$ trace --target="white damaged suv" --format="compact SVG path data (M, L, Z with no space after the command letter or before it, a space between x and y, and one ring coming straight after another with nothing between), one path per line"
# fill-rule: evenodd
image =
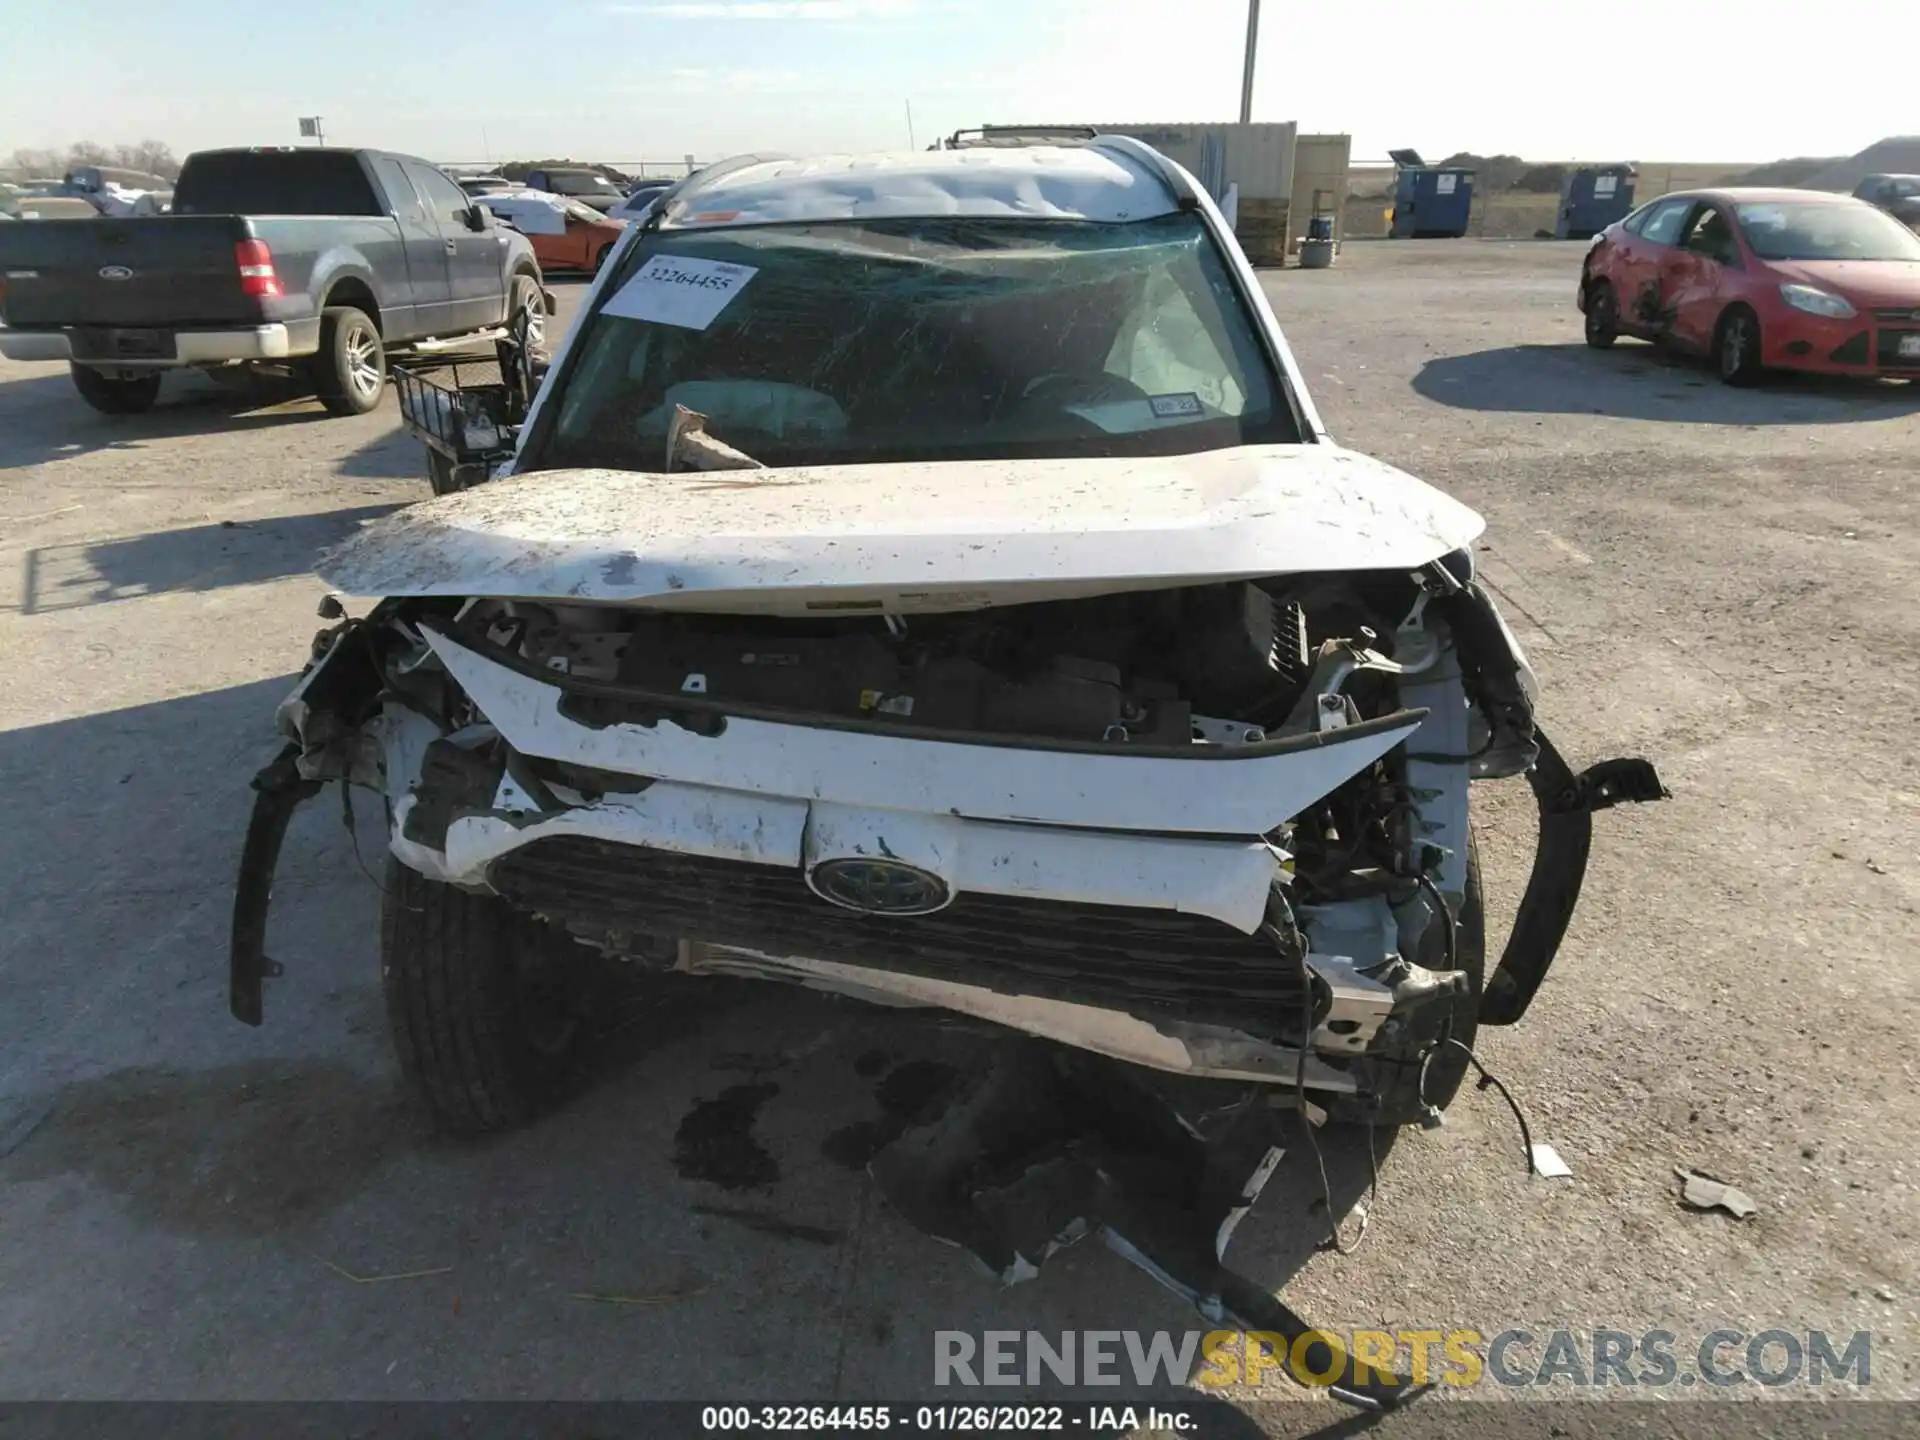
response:
M1608 761L1576 776L1541 733L1532 672L1473 570L1479 516L1411 476L1334 444L1320 422L1258 282L1218 211L1187 173L1138 141L1106 137L1075 144L715 165L674 188L620 244L548 374L506 475L374 521L319 566L332 587L377 603L321 633L310 669L278 712L288 748L260 776L235 907L230 1003L237 1018L259 1024L271 879L292 806L334 779L382 793L391 829L382 966L401 1062L444 1126L473 1134L524 1119L557 1091L582 1028L576 975L607 956L638 968L750 976L961 1013L1136 1068L1295 1092L1336 1116L1385 1125L1433 1117L1458 1088L1476 1026L1520 1019L1552 960L1579 894L1594 809L1663 793L1646 761ZM1488 965L1468 782L1524 773L1540 802L1537 864L1503 953Z

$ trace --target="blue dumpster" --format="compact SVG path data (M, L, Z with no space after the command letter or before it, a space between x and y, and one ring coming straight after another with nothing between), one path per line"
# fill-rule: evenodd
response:
M1414 150L1396 150L1388 152L1398 168L1391 235L1396 238L1451 238L1466 235L1470 215L1474 173L1471 169L1427 165Z
M1631 212L1633 205L1635 170L1631 165L1618 164L1576 168L1570 172L1563 187L1555 234L1558 239L1589 239Z

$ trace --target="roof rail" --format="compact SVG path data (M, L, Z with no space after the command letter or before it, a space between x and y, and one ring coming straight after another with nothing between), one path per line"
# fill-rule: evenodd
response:
M1091 141L1098 134L1094 127L1086 126L987 126L957 130L945 141L945 148L1010 147Z

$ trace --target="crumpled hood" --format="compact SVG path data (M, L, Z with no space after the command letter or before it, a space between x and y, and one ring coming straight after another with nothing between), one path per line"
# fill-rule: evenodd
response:
M889 464L672 474L598 470L537 471L420 503L375 520L322 558L317 568L329 585L354 596L485 596L750 613L796 614L945 611L1299 572L1413 568L1472 543L1485 526L1477 513L1388 464L1326 444L1240 448L1168 457Z

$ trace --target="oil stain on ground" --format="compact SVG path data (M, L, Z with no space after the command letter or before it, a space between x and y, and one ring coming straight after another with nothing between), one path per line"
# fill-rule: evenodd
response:
M713 1098L697 1103L682 1120L675 1135L674 1164L682 1178L710 1183L731 1191L772 1185L781 1177L778 1165L752 1134L760 1108L781 1090L774 1082L732 1085Z
M864 1170L873 1157L902 1134L909 1124L949 1089L958 1072L955 1066L931 1060L912 1060L890 1070L875 1088L875 1097L883 1112L880 1118L856 1122L836 1130L822 1142L821 1154L833 1163L855 1170ZM868 1053L855 1062L856 1073L866 1076L873 1074Z
M109 1193L138 1218L182 1234L268 1234L332 1209L357 1193L390 1153L418 1145L418 1129L389 1079L324 1060L252 1061L200 1070L134 1066L68 1085L48 1096L45 1119L0 1164L0 1182L43 1181L72 1175Z

